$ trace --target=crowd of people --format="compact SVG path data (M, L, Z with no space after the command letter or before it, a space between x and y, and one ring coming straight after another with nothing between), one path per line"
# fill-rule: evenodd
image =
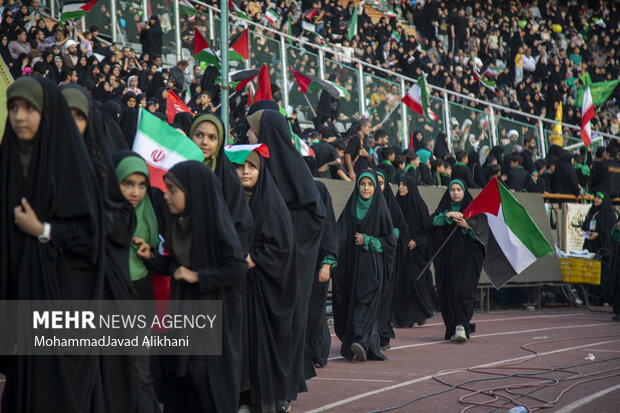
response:
M338 127L332 100L323 92L313 127L302 129L295 111L283 108L276 91L274 100L260 100L247 107L244 94L228 102L220 102L217 68L192 66L184 59L171 68L163 68L161 20L154 14L137 33L143 50L101 44L98 25L83 33L58 24L47 34L36 17L36 0L13 14L15 0L8 0L2 15L2 55L16 79L7 92L8 117L0 149L0 300L205 299L222 301L222 356L173 356L165 359L128 356L13 356L0 358L0 372L7 376L2 402L2 411L124 411L141 412L166 411L271 412L288 410L318 369L327 363L331 340L324 310L331 280L335 332L341 343L340 354L350 361L385 360L395 329L422 325L439 309L445 325L445 340L466 343L477 328L471 321L476 290L486 251L462 216L472 199L468 189L482 187L494 176L514 191L596 195L584 227L590 250L607 250L604 301L614 303L614 320L620 320L620 256L618 220L610 199L620 195L620 153L616 140L592 152L586 149L577 155L552 145L545 160L535 156L536 141L510 130L504 146L472 145L453 150L446 135L415 131L406 150L390 144L390 129L351 110L346 131ZM164 174L166 192L151 186L147 162L132 150L140 110L148 110L168 123L167 101L169 91L186 98L193 113L179 112L169 123L200 147L205 160L180 162ZM328 190L316 177L353 181L353 191L341 215L336 217ZM445 187L443 197L431 214L417 187L424 185ZM230 135L247 155L233 164L224 149ZM295 134L307 141L315 156L302 156L293 144ZM221 103L230 104L229 132L218 116ZM434 261L435 284L426 264L445 240L450 239ZM156 288L158 273L170 280L170 287ZM268 146L269 157L256 150L259 143ZM260 52L269 55L268 44Z

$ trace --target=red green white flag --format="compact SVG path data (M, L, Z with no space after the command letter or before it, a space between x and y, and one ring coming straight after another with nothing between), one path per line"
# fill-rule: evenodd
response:
M432 111L428 105L428 101L425 80L424 76L420 76L416 84L411 87L407 93L401 100L406 105L415 112L421 115L425 118L435 121L438 119L437 115Z
M241 32L236 34L230 41L229 50L229 61L240 61L245 60L249 58L249 31L247 27L246 29Z
M580 135L585 146L589 146L591 143L592 134L591 129L591 121L595 116L594 109L592 97L590 90L590 86L588 85L582 99L581 122L581 128Z
M241 17L241 18L249 21L250 20L246 13L241 10L232 0L228 0L229 10L239 17Z
M68 20L77 19L82 17L86 15L99 0L92 0L88 2L84 1L65 1L62 10L60 18L60 22L61 24Z
M494 81L491 81L483 79L480 75L477 69L475 63L473 67L473 72L475 80L480 83L485 87L490 90L495 94L497 94L496 89L496 85Z
M132 150L142 156L145 160L149 169L151 185L166 191L163 177L168 170L178 163L188 160L204 161L204 156L202 151L192 140L143 108L139 108L138 125Z
M291 67L293 73L301 90L305 94L308 92L314 92L320 90L324 90L330 94L333 98L337 99L341 97L346 97L350 94L345 88L331 81L321 79L314 76L304 74L295 70Z
M464 211L463 215L478 239L486 247L486 255L483 267L490 281L498 289L525 270L538 259L554 252L552 247L525 209L516 199L509 190L494 177Z
M251 153L255 151L263 157L265 158L269 158L269 151L267 145L263 143L252 145L227 145L224 149L227 156L232 163L237 164L243 164Z
M212 65L220 68L220 60L213 49L209 45L200 32L197 27L195 27L194 34L194 55L195 59L206 64L206 66Z

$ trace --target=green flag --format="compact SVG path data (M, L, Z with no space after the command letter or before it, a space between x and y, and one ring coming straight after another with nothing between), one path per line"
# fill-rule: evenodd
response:
M613 92L620 81L616 79L617 80L610 81L590 83L589 85L592 97L593 103L595 106L599 106L606 102L606 101ZM582 107L582 101L583 95L586 89L587 85L583 85L578 91L575 105L578 107Z
M349 29L348 36L349 41L350 41L354 38L357 33L358 17L358 7L354 7L354 10Z

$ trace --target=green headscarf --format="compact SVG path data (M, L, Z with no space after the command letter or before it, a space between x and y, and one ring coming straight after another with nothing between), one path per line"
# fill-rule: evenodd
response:
M137 219L137 224L133 236L144 239L146 243L152 247L156 247L158 232L158 224L154 209L147 193L144 198L134 209ZM123 181L128 176L135 173L143 174L147 179L147 184L149 179L149 171L146 163L142 158L135 156L128 156L120 161L116 169L116 173L119 183ZM137 252L138 246L132 243L130 250L129 265L131 280L136 281L141 279L147 276L149 272L142 259L138 256Z
M222 123L218 117L212 114L203 114L195 119L192 124L189 136L191 140L193 135L196 128L203 122L209 122L215 125L217 129L218 133L218 145L214 154L212 157L204 160L203 163L209 167L213 171L215 171L217 159L224 141L224 134L223 127Z
M367 213L371 206L374 195L370 198L368 200L364 200L359 193L359 186L361 179L367 177L372 181L375 188L375 194L377 189L377 184L375 176L370 172L363 172L359 177L356 184L356 187L358 191L358 196L356 204L356 217L361 220L364 219Z
M597 192L596 195L597 196L602 199L604 199L605 195L605 194L601 192Z
M458 184L462 189L464 193L466 191L466 187L463 181L459 179L453 179L455 180L451 180L448 186L448 192L454 183ZM460 209L460 205L462 201L456 202L451 199L450 200L451 208L453 211L457 211Z
M416 152L422 164L426 164L427 162L430 158L432 154L431 153L431 152L425 149L421 149Z

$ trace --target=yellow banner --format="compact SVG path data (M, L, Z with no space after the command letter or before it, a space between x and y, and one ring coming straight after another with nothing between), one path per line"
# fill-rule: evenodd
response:
M6 93L9 85L13 82L13 78L4 60L0 56L0 143L4 133L5 125L8 114L6 98Z

